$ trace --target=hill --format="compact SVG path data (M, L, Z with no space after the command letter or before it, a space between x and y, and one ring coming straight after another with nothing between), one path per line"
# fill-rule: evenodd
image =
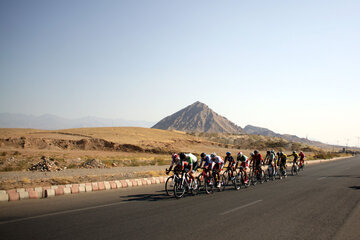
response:
M218 114L211 109L206 105L198 101L183 109L163 119L153 126L152 128L158 129L169 130L176 130L188 132L220 133L231 133L238 134L243 133L243 129L235 124L224 117Z
M258 127L250 125L247 125L244 129L244 130L247 134L262 135L262 136L275 137L282 138L288 141L302 143L310 145L319 147L326 148L332 147L332 145L328 145L320 142L318 141L313 141L306 138L301 138L295 135L286 134L282 134L276 133L266 128Z

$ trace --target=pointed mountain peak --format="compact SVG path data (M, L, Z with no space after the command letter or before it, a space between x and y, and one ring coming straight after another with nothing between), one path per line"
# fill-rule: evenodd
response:
M202 132L225 133L241 133L244 131L240 127L225 118L221 116L216 113L205 104L199 101L198 101L163 119L151 128L170 130L172 129L189 132Z

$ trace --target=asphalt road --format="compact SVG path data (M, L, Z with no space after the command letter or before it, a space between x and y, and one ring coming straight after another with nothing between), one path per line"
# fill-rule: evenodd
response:
M349 159L309 166L300 175L266 183L238 191L229 190L211 195L188 196L180 200L165 196L162 185L155 185L130 189L123 189L74 195L70 195L47 199L0 203L0 239L7 239L195 239L228 239L232 238L271 239L360 239L360 157L354 157Z

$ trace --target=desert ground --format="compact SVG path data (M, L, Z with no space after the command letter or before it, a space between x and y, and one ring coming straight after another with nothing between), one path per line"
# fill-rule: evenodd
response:
M256 148L264 155L268 148L288 153L294 150L305 151L308 159L322 157L325 152L318 148L299 143L292 143L282 139L253 135L215 134L208 134L204 136L177 131L162 130L146 128L130 127L108 127L106 128L82 128L51 131L47 130L25 129L0 129L0 189L7 189L17 187L26 187L34 185L41 185L62 184L87 181L121 179L142 176L155 176L163 174L165 169L170 164L172 152L191 152L199 156L201 152L211 153L215 152L223 157L228 150L234 154L240 151L247 155ZM45 159L50 166L46 171L38 167ZM30 171L31 166L35 171Z

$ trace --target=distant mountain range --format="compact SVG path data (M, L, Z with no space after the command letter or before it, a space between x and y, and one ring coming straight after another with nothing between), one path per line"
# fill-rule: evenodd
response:
M27 115L23 114L5 113L0 113L0 128L29 128L49 130L65 129L72 128L95 127L107 127L122 126L145 127L150 127L155 123L144 121L133 121L121 119L110 119L94 117L86 117L74 119L69 119L60 117L55 115L47 114L39 116Z
M211 109L206 105L198 101L183 109L163 119L152 127L156 129L171 130L176 130L190 132L204 132L227 133L233 133L237 134L244 133L243 129L235 124L224 117L218 114Z
M316 141L312 141L305 138L301 138L294 135L276 133L268 129L254 126L248 125L243 129L239 126L215 112L203 103L198 101L171 115L166 117L153 126L152 128L167 130L176 130L190 132L224 133L243 134L249 134L283 138L289 141L304 143L317 146L324 146L325 144Z
M276 133L266 128L263 128L250 125L247 125L244 129L244 131L248 134L260 135L272 137L278 137L283 138L289 141L293 142L297 142L304 143L321 147L327 145L318 141L313 141L306 138L301 138L295 135L286 134L282 134Z

